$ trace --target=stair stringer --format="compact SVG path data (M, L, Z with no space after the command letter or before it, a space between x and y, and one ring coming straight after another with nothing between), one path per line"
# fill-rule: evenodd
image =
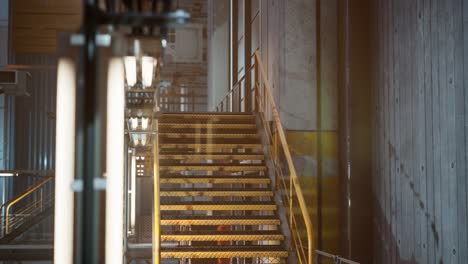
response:
M277 206L277 210L276 212L281 222L280 227L281 232L285 236L284 243L287 250L289 254L287 261L288 264L296 264L297 259L295 255L295 251L291 247L291 235L290 230L288 225L287 212L286 208L284 206L285 202L284 202L280 191L276 189L277 184L274 176L275 174L273 160L268 150L269 143L265 132L263 128L263 124L261 120L260 113L255 112L257 131L260 137L262 145L262 150L265 156L265 162L267 169L268 175L271 181L270 187L274 193L274 200Z

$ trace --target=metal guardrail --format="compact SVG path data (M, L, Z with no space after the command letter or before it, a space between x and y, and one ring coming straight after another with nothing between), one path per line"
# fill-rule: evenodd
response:
M360 263L347 259L340 257L341 256L331 254L323 251L317 250L315 250L315 263L320 264L324 264L328 263L333 264L360 264Z
M27 218L36 216L41 213L53 203L54 197L53 188L50 186L53 184L53 177L46 177L46 178L35 184L22 193L13 198L0 206L0 210L3 214L0 225L2 237L9 234L17 227L24 223ZM12 209L17 204L23 205L12 213ZM44 189L48 187L51 187L49 191Z
M269 145L269 152L273 162L275 174L275 183L277 188L281 191L283 199L287 202L288 212L288 222L291 235L292 243L297 254L298 263L306 263L310 264L314 263L313 254L314 250L312 222L308 210L296 172L286 139L274 98L272 94L272 89L266 75L258 49L254 54L254 64L246 71L244 76L234 85L230 91L223 99L217 107L217 111L226 112L245 112L251 109L258 113L261 119ZM253 86L252 90L246 87ZM254 100L249 100L249 96ZM305 228L305 238L303 234Z

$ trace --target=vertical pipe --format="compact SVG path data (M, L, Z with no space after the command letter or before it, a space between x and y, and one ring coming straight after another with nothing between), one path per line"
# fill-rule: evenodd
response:
M75 65L71 59L61 58L58 63L56 123L56 127L61 129L56 129L55 192L54 236L54 263L72 264L73 260L73 221L74 195L71 189L71 184L74 179L74 172L75 162L74 158L75 148L74 142L75 138L75 115L76 79Z
M316 129L317 137L317 205L317 230L318 234L317 243L317 248L322 250L322 242L323 216L322 212L323 204L323 192L322 157L322 115L321 76L321 0L316 0L316 61L317 59L316 68L316 87L317 91L316 96L317 125Z
M106 196L106 225L105 244L106 264L116 264L123 263L123 234L124 230L123 226L124 212L123 204L124 192L124 157L126 153L124 151L124 126L125 122L124 113L124 66L121 58L111 58L108 71L107 106L107 119L106 168L107 181Z
M339 104L340 128L340 175L343 175L341 185L342 185L341 189L344 194L342 199L343 223L344 228L343 251L344 255L349 258L352 254L352 247L351 243L352 239L351 224L350 192L351 168L351 142L350 107L350 40L349 29L350 23L349 4L349 0L345 0L340 3L338 12L339 24L338 22L339 41L340 45L339 54L340 59L339 74L340 100Z
M344 67L344 81L345 105L344 103L345 111L345 150L346 186L346 194L347 222L346 224L348 232L348 256L351 257L352 255L352 247L351 243L352 239L351 224L351 190L350 186L351 178L351 149L350 112L350 61L350 45L349 26L350 22L349 15L349 1L347 0L345 2L345 36Z
M75 233L76 237L75 263L96 264L100 262L101 236L101 210L100 191L95 188L95 180L101 177L102 173L102 146L101 111L100 107L101 95L101 90L98 84L98 49L96 43L97 22L98 16L96 0L84 0L83 5L84 15L83 20L84 24L82 28L85 38L85 44L83 50L81 59L83 63L81 69L83 81L82 85L79 87L77 95L78 108L77 112L76 163L76 178L83 181L83 191L79 195L79 201L77 204L77 213L76 217L77 221Z

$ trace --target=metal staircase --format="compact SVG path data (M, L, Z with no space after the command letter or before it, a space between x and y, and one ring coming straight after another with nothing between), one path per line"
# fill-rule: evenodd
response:
M160 221L161 227L160 238L162 243L161 258L193 259L201 259L199 263L228 263L232 259L247 261L246 263L283 263L288 256L284 233L280 227L280 219L277 213L278 205L274 199L274 190L265 160L265 154L258 132L255 114L190 113L192 114L167 113L159 115L158 122L159 146L160 208ZM167 242L175 242L176 245L164 246Z
M126 198L128 219L126 255L127 262L152 259L152 263L177 263L181 264L214 263L252 264L257 263L313 263L313 236L312 223L295 169L269 83L268 83L258 50L254 56L255 62L241 79L234 85L214 112L171 112L157 100L153 89L141 90L129 88L127 92L127 130L131 147L129 151L129 176L126 184L128 191ZM153 201L152 218L148 209L149 185L148 176L151 176ZM137 195L137 178L144 184ZM143 99L139 101L135 99L135 93ZM186 111L185 106L175 111ZM151 107L145 106L151 102Z
M0 222L0 244L7 244L20 236L33 227L40 223L53 214L54 208L54 182L52 177L45 177L45 178L31 186L26 190L0 206L0 211L2 215Z

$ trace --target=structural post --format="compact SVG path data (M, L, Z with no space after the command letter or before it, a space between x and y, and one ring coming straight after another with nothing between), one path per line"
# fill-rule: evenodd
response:
M244 70L245 74L244 87L244 96L245 112L252 112L252 98L251 87L252 87L251 83L252 77L251 79L252 51L252 47L251 49L252 44L251 23L251 0L245 0L244 5L244 48L245 46L244 53Z
M84 0L84 12L82 32L85 37L85 43L81 55L82 68L80 70L83 82L79 87L77 93L77 104L76 157L76 179L81 182L83 187L81 192L77 195L78 199L76 208L75 235L76 236L74 253L75 259L74 263L80 263L93 264L102 263L99 254L101 247L101 236L104 232L100 227L101 218L99 190L95 189L95 181L102 176L102 145L100 97L101 90L98 85L97 77L98 63L98 52L96 43L97 17L96 0Z

